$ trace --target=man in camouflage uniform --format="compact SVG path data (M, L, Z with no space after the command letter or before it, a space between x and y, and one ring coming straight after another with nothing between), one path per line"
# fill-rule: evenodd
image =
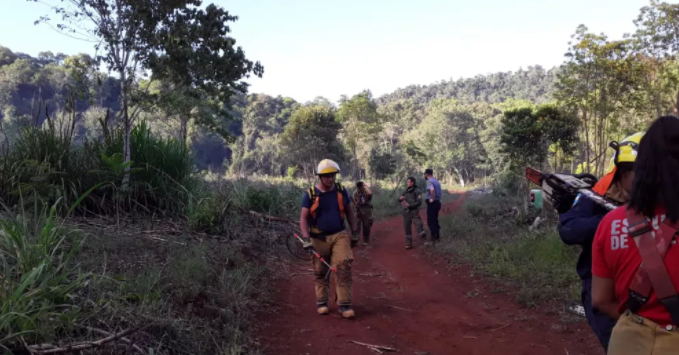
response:
M373 222L373 207L371 202L372 198L372 191L360 180L356 185L356 190L352 199L358 223L357 226L357 230L363 229L363 245L365 246L369 245L370 233Z
M422 239L426 238L426 233L424 230L422 221L419 213L419 209L422 204L422 195L416 184L416 181L414 177L409 177L407 181L408 189L399 197L398 201L403 207L404 229L405 233L406 245L405 249L407 250L412 249L412 224L415 224L415 228Z

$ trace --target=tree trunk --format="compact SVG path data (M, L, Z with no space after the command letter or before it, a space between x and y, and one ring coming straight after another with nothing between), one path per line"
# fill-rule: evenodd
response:
M182 115L181 117L180 115L180 138L183 144L186 146L188 137L188 119L187 117Z
M126 165L125 169L125 173L122 180L122 189L127 191L130 179L130 164L128 164L131 160L130 137L131 139L131 124L128 109L128 87L125 70L124 68L119 70L121 78L121 90L123 109L124 140L123 153L124 157L124 161Z
M591 173L590 172L590 168L589 164L590 156L590 148L589 133L587 117L587 112L585 109L583 112L583 120L584 124L583 126L585 133L585 154L586 156L585 167L583 167L583 172Z

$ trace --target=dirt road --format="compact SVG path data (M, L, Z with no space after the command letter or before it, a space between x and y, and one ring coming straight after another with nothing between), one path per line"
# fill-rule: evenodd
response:
M353 271L354 285L354 307L357 315L354 320L341 319L335 305L331 305L331 316L318 316L315 311L315 300L312 274L297 275L278 282L279 294L275 295L280 308L266 317L261 340L267 347L266 353L272 355L325 354L329 355L376 354L366 347L349 342L354 341L397 348L401 354L436 355L451 354L478 355L497 354L508 355L531 354L603 354L585 322L565 323L558 311L547 315L544 309L527 310L515 303L510 296L493 291L493 286L473 277L466 267L447 268L443 263L437 263L421 251L418 242L413 250L405 251L401 217L397 216L374 224L372 246L366 248L361 246L354 248L355 258ZM463 202L464 197L443 207L444 214L454 212ZM309 268L309 264L299 264L299 268Z

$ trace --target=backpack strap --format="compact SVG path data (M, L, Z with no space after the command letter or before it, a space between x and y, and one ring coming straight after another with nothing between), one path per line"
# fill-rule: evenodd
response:
M340 183L336 183L337 191L337 197L341 219L343 220L345 219L344 190L344 189Z
M310 212L311 216L315 219L317 216L316 210L318 209L319 205L319 199L315 191L315 187L311 186L308 191L309 198L311 202Z
M319 206L320 199L316 193L313 185L308 191L309 196L311 203L310 214L314 219L317 218L317 210ZM344 187L340 184L336 182L337 192L337 197L339 206L340 216L343 221L345 217L344 194Z
M642 306L648 302L652 290L654 290L659 300L668 311L674 324L679 326L679 296L666 268L663 260L671 244L678 232L679 225L670 223L668 218L661 224L659 229L654 231L653 226L645 217L636 211L628 208L626 211L629 235L633 238L641 256L642 262L638 268L629 290L628 307L633 313L637 313Z

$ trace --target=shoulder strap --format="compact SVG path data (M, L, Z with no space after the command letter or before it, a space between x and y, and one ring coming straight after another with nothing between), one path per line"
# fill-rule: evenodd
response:
M339 208L341 218L343 221L345 217L344 202L344 189L340 183L336 183L337 191L337 197Z
M311 201L310 213L313 219L317 217L316 209L317 211L319 204L319 200L317 194L315 192L315 187L313 186L309 188L308 192L310 201Z
M638 212L628 208L626 212L629 228L628 226L629 235L633 238L641 256L642 261L632 282L629 292L628 306L630 310L635 313L648 301L652 289L654 290L658 298L668 311L675 325L679 325L679 296L664 264L664 258L673 240L677 234L679 226L671 224L667 218L655 232L650 222Z

